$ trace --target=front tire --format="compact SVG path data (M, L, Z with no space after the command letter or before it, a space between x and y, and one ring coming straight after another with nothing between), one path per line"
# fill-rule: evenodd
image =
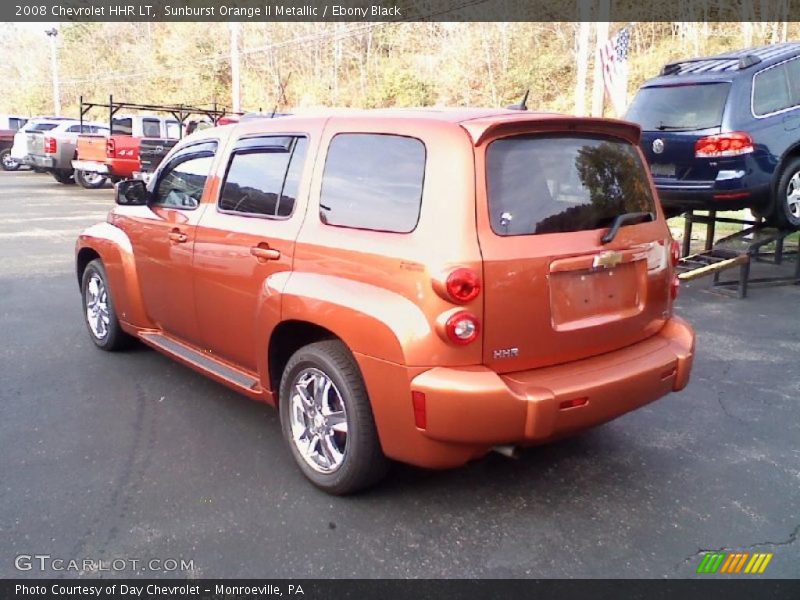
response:
M81 287L85 319L92 341L100 348L107 351L114 351L122 349L128 346L132 339L129 335L122 330L116 314L104 266L99 259L95 259L86 266L82 278Z
M86 189L97 189L101 188L106 184L107 180L105 176L98 173L88 172L81 170L76 170L74 176L77 183L82 187Z
M771 220L776 226L782 229L800 229L800 156L791 160L783 170L776 190Z
M4 171L17 171L22 164L11 156L11 150L8 148L0 152L0 165Z
M293 457L304 474L311 482L328 493L339 495L354 493L375 483L385 475L389 464L381 449L368 395L356 361L345 345L336 339L309 344L297 351L286 364L281 381L279 407L282 430Z
M66 185L70 185L75 184L75 180L72 171L64 171L58 170L51 173L54 178L58 183Z

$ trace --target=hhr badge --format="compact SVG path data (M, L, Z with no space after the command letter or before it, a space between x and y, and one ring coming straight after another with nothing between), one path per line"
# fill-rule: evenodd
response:
M620 252L614 251L604 251L593 258L592 268L613 268L622 262L623 256Z
M498 360L512 358L517 357L519 353L518 348L514 347L513 348L499 349L493 351L493 359Z
M662 139L658 138L654 140L652 145L652 149L655 154L659 154L663 153L664 149L664 142Z

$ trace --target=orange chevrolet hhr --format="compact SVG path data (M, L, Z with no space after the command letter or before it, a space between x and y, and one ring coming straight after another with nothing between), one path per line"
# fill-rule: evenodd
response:
M537 444L600 424L686 386L692 365L695 333L685 321L673 315L677 253L639 148L639 127L626 122L509 110L416 110L356 112L256 120L203 131L183 139L167 156L149 184L128 180L117 185L117 206L104 222L85 230L77 242L77 271L90 337L100 349L117 350L135 338L251 398L278 406L284 438L299 467L314 484L334 494L350 493L378 481L391 459L431 468L455 467L495 449L508 453L515 447Z

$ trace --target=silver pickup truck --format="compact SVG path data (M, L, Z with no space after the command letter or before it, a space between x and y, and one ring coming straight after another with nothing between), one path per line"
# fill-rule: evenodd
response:
M81 132L81 124L77 121L65 121L46 131L31 131L26 133L27 139L27 155L24 162L37 170L45 171L52 174L56 181L63 184L70 184L75 182L72 162L76 156L76 145L78 136ZM83 133L108 135L108 128L101 124L83 122Z

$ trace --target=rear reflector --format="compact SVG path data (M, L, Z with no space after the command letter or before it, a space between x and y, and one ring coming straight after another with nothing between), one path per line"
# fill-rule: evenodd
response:
M680 260L681 256L681 246L677 240L672 240L670 244L670 257L671 263L673 267L677 266Z
M415 424L418 429L426 429L427 424L426 415L426 398L424 392L412 391L411 393Z
M560 402L559 409L562 410L580 407L586 405L588 402L588 397L581 397Z
M713 196L714 200L728 200L745 198L750 196L750 192L737 192L733 193L718 193Z
M695 153L696 157L701 158L736 156L754 152L754 147L752 138L746 132L731 132L709 136L699 139L695 144Z

